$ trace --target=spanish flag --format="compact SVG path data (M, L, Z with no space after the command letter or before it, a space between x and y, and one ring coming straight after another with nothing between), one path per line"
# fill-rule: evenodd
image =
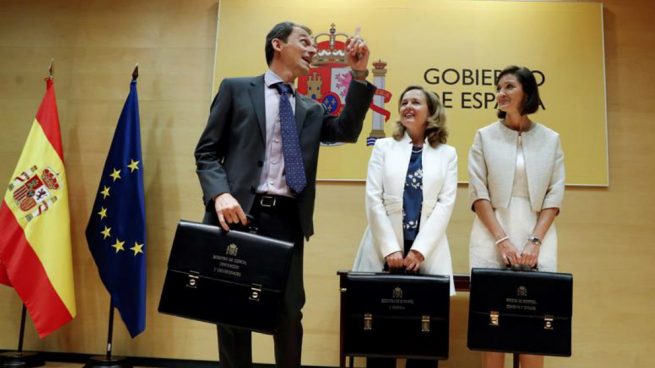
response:
M41 338L46 336L74 318L76 313L71 248L71 241L68 192L58 114L52 78L47 80L46 92L33 123L17 165L10 179L0 210L0 282L13 287L22 299Z

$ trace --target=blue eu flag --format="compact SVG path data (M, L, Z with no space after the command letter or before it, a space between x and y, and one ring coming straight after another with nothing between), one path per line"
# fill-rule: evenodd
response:
M86 232L87 241L103 282L111 296L113 305L117 308L131 336L135 337L145 329L146 283L146 248L145 207L143 179L143 166L141 150L140 125L136 79L131 82L130 91L122 111L105 164Z

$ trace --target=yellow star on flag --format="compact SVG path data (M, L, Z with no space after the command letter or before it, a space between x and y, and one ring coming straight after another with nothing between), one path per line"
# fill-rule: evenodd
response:
M118 239L116 239L116 242L111 246L116 249L116 253L120 252L118 251L123 251L125 250L124 247L123 248L125 242Z
M102 196L103 194L103 199L109 196L110 195L109 190L110 192L110 188L106 186L103 186L103 190L101 192Z
M135 172L133 171L140 169L138 168L139 162L140 161L136 161L132 159L129 165L127 165L131 172Z
M119 179L121 179L120 172L122 171L119 169L114 169L112 173L110 175L113 179L114 182Z
M111 228L105 226L103 231L101 232L103 235L103 239L105 239L111 236Z
M143 249L142 251L143 245L144 244L140 244L137 242L135 242L133 247L129 248L134 252L134 256L135 256L139 253L142 253L143 255Z
M101 207L101 209L97 214L102 218L100 219L105 219L103 218L107 217L107 209L103 207Z

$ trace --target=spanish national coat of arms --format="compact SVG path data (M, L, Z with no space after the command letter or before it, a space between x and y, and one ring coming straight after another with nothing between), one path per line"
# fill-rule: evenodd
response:
M57 199L56 192L61 189L61 184L57 178L59 174L49 167L45 168L39 172L38 167L35 165L18 175L9 185L9 190L12 194L13 199L15 204L22 212L26 213L25 220L29 222L43 213L56 203Z
M298 92L310 97L324 105L328 112L337 116L343 109L351 78L350 69L347 65L345 54L345 43L349 36L344 33L337 33L333 23L328 33L320 33L315 36L317 51L307 76L300 77L298 81ZM373 63L373 83L378 89L370 106L373 113L372 129L367 141L367 145L372 145L377 138L385 137L384 122L390 118L390 112L384 108L384 104L390 101L391 93L385 90L386 63L379 60Z

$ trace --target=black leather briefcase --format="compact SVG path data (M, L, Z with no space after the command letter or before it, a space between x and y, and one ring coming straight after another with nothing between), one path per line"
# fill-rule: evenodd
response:
M342 281L341 287L342 295L342 308L341 313L343 354L354 356L367 356L409 358L444 359L448 358L449 330L450 278L446 276L420 275L401 275L381 273L367 273L349 272Z
M573 279L571 274L561 273L474 268L471 273L468 336L468 348L476 350L521 353L542 355L571 356L572 286Z
M168 268L159 305L160 312L197 320L232 326L270 334L276 330L282 300L288 277L293 244L245 232L235 231L224 232L220 227L184 221L179 221L168 263Z

